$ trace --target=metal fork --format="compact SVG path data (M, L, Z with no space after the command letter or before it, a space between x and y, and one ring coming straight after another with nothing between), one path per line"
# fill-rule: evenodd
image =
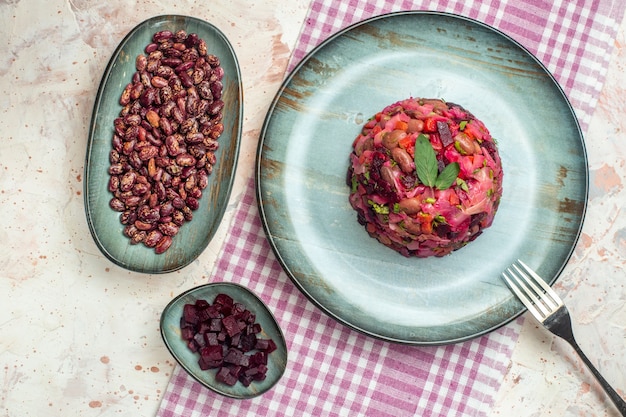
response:
M620 412L622 416L626 416L626 403L621 397L608 383L585 355L575 340L573 333L570 315L563 302L544 280L529 267L518 259L517 264L513 264L502 273L503 278L511 289L538 321L552 333L562 338L570 344L593 374Z

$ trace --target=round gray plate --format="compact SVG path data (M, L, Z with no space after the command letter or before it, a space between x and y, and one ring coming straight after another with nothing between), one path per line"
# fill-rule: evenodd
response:
M148 273L166 273L182 268L197 258L207 246L217 230L227 206L235 175L241 135L243 98L240 70L234 51L226 38L216 27L202 20L185 16L168 15L151 18L138 25L124 38L112 56L103 76L94 105L87 147L84 190L85 207L88 225L96 244L103 254L116 264L130 270ZM182 28L189 33L196 33L206 41L209 52L218 56L225 73L223 81L224 119L224 131L219 139L220 147L216 153L217 163L209 179L209 184L203 192L199 209L195 211L193 220L183 225L168 251L160 255L143 245L131 245L130 240L122 234L123 226L119 220L119 214L108 207L112 194L108 192L109 169L109 154L113 132L113 121L120 113L119 97L125 85L129 83L135 70L135 59L151 41L153 33L162 30L170 30L174 32Z
M315 48L289 76L275 98L263 126L257 157L257 194L263 225L275 254L294 283L320 309L343 324L374 337L395 342L424 345L453 343L482 335L505 324L525 310L501 280L499 273L519 257L552 284L566 264L579 236L586 207L588 187L588 168L582 135L576 118L565 94L545 67L525 49L501 32L476 21L449 14L430 12L403 12L373 18L347 28ZM498 142L504 169L504 194L493 225L469 245L444 258L406 259L368 236L348 202L349 189L345 179L351 145L365 120L388 104L409 97L443 98L466 107L486 124Z

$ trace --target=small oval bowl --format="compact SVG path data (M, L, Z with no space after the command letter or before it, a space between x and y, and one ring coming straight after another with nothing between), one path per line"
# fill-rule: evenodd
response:
M236 399L249 399L260 395L271 389L280 379L285 371L287 360L287 349L284 335L273 314L262 300L248 289L238 284L221 282L223 283L211 283L196 287L182 293L172 300L165 308L161 316L160 325L161 334L166 346L173 356L183 369L203 386L219 394ZM218 382L215 377L218 369L204 370L200 369L198 362L199 354L192 352L181 336L180 322L185 304L192 304L202 298L211 304L218 293L228 294L236 302L244 304L248 310L256 315L256 322L260 324L262 328L261 336L265 338L270 338L275 342L277 349L268 355L268 369L265 380L253 382L247 387L239 382L231 386Z

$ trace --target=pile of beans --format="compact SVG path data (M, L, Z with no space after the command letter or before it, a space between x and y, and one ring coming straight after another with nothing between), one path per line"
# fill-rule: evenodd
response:
M124 227L124 234L134 244L142 243L159 254L164 253L171 246L173 238L185 222L191 221L216 161L215 152L218 148L218 139L224 130L223 121L222 80L224 71L217 56L210 54L205 41L193 33L187 34L183 29L176 32L165 30L154 34L151 43L146 46L145 53L136 56L136 72L121 94L120 103L123 107L115 121L110 160L108 189L113 195L109 206L120 214L120 220Z

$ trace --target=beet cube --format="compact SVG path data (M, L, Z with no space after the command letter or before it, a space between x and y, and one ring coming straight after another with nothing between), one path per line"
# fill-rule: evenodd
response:
M268 346L265 350L265 352L269 354L277 349L277 345L275 343L272 339L268 339Z
M198 362L200 369L205 370L218 368L223 365L223 361L221 360L208 360L202 357L199 358Z
M257 334L261 332L261 328L260 324L256 323L252 324L249 324L246 331L249 334Z
M229 370L230 374L237 378L241 375L246 368L241 367L243 366L236 365L234 366L227 366Z
M246 322L240 319L238 319L237 323L240 331L244 331L247 327L247 326Z
M229 369L226 367L221 367L216 375L216 380L225 384L231 386L235 385L238 379L231 374Z
M234 336L234 335L239 333L241 330L238 323L236 318L234 316L230 315L228 316L223 318L222 320L222 324L224 328L230 337Z
M209 324L209 331L216 332L220 332L222 329L222 320L217 318L212 318L214 319L210 319Z
M198 309L204 309L208 307L209 305L209 303L205 300L201 299L197 299L199 300L196 300L195 305Z
M438 132L440 136L441 141L444 147L446 147L454 142L451 132L447 123L443 121L437 121L436 124Z
M238 349L234 348L230 348L224 357L224 362L230 363L234 365L238 365L246 367L250 366L249 365L249 356L244 354L243 352Z
M221 293L216 296L214 300L214 304L218 304L222 306L226 306L230 307L234 304L234 300L228 295L223 293Z
M266 351L268 349L269 345L269 339L264 339L258 338L256 342L255 348L262 351Z
M199 348L203 348L206 344L205 338L203 333L196 333L193 339L196 344L198 347Z
M240 348L242 333L238 333L231 338L230 345L234 347Z
M192 337L192 340L189 340L187 344L188 348L194 353L198 351L198 348L195 342Z
M244 373L239 376L239 381L246 387L247 387L252 383L253 379L252 377Z
M218 342L223 343L227 340L228 335L224 329L218 333L217 336Z
M181 316L180 323L180 327L181 329L188 328L193 328L194 325L193 324L186 321L184 317L185 316Z
M260 372L252 376L253 380L256 381L261 381L265 379L266 379L266 374Z
M183 317L185 321L192 324L196 324L198 321L197 311L197 307L195 305L191 304L186 304L183 308Z
M248 368L244 371L245 375L250 376L252 376L258 373L259 371L258 367L251 367L249 368Z
M240 303L234 303L232 307L231 314L236 315L241 315L246 309L244 305Z
M238 317L237 318L242 321L246 323L243 324L248 324L247 322L250 315L251 314L249 310L245 309L238 315Z
M198 326L197 324L197 333L203 334L206 333L211 330L210 327L209 323L205 322L201 322Z
M217 337L217 333L211 332L209 332L204 334L205 342L206 345L216 346L220 345L219 344Z
M254 313L250 313L250 314L247 321L249 325L250 324L255 324L256 320L256 315Z
M198 320L201 322L207 321L211 318L210 315L208 308L206 308L198 310L197 314L198 316Z
M222 360L223 358L223 351L221 346L217 345L207 345L200 350L200 355L207 360Z
M193 327L186 327L181 329L181 335L182 339L188 341L193 339L195 334L195 329L194 331Z
M248 352L252 350L253 350L256 345L256 338L257 340L256 334L252 333L253 334L245 334L241 336L239 345L242 351L244 352Z
M250 366L257 366L263 364L263 365L267 365L267 354L262 351L258 351L251 355L250 360Z

